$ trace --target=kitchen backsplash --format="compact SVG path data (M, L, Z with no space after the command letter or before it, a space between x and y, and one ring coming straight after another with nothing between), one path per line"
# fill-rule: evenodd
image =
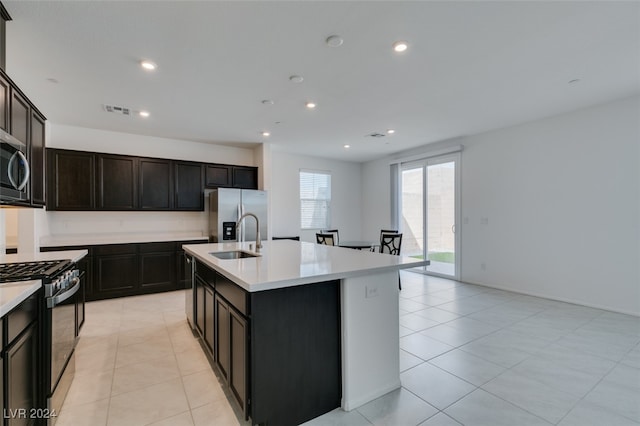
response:
M208 224L206 212L47 212L49 231L52 236L61 235L118 233L183 232L190 232L207 233Z

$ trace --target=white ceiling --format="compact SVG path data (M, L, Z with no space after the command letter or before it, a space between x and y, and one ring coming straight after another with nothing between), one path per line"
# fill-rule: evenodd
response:
M181 1L2 1L14 20L7 24L7 72L53 123L221 144L269 142L288 151L351 161L365 161L428 143L525 122L640 93L640 2L537 2L269 1L189 2ZM116 116L103 111L104 103L151 111L150 118ZM405 54L394 53L390 47L396 40L407 40L411 45ZM325 39L334 33L343 37L345 43L336 49L325 45ZM158 63L158 71L149 74L138 66L145 57ZM365 135L394 128L396 134L375 139ZM305 77L301 84L290 83L289 76L296 74ZM319 105L313 112L303 108L308 99ZM268 140L258 134L265 129L272 133ZM262 105L263 98L275 101L273 105Z

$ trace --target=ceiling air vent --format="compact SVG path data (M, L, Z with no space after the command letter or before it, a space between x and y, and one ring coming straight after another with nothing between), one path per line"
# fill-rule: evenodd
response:
M381 133L375 132L367 135L366 135L367 137L380 138L385 136L386 135Z
M112 113L126 116L130 116L131 114L131 109L126 107L111 105L109 105L105 104L104 107L105 111Z

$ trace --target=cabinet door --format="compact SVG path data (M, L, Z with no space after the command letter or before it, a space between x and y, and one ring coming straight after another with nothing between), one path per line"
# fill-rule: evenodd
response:
M205 187L208 188L228 187L232 186L231 167L224 165L213 165L209 164L206 165L205 180Z
M229 385L232 392L239 404L243 413L247 418L248 372L248 338L249 332L247 320L233 309L230 309L229 326L230 324L230 356Z
M10 84L8 80L0 73L0 128L6 131L9 131L9 122L10 88Z
M35 206L41 206L45 205L45 119L38 113L32 109L30 125L31 147L30 158L31 176L30 180L31 184L31 203Z
M242 167L234 166L232 170L233 176L233 187L239 188L250 189L258 189L257 176L257 168L253 167Z
M95 298L104 298L124 296L135 294L139 286L138 263L135 244L125 244L119 245L99 246L95 248L94 257L95 261L94 284L93 292Z
M196 327L200 335L204 337L205 323L205 284L200 278L196 276L195 281L195 299L196 297L195 306L195 319Z
M230 356L230 329L229 318L230 320L229 306L225 300L216 293L215 298L215 307L214 311L215 319L214 323L215 333L214 360L221 374L227 382L229 378Z
M139 162L140 186L140 209L149 210L168 210L172 208L173 196L171 169L171 160L146 159L142 158Z
M174 245L173 241L165 243L155 243L139 244L139 257L140 279L141 291L144 293L171 290L175 288L176 267Z
M205 297L204 309L205 313L204 324L204 342L212 355L214 351L214 293L213 289L209 285L205 285L204 289Z
M18 413L20 409L26 410L27 416L7 416L5 425L12 426L33 424L32 419L27 418L30 410L38 407L38 383L39 367L37 355L38 351L37 323L33 323L18 339L7 348L4 354L5 362L5 391L6 411L10 413Z
M98 169L97 189L98 199L97 208L106 210L132 210L137 208L137 169L138 165L137 158L125 156L98 154L97 158L98 164Z
M48 175L47 182L48 187L47 210L92 210L95 206L94 190L95 172L95 157L94 153L57 150L47 150L47 171Z
M175 167L174 169L175 197L174 210L181 210L204 211L204 193L202 171L202 164L198 163L174 162Z
M11 94L10 133L16 138L28 145L29 139L30 106L26 98L21 95L18 91L12 89Z

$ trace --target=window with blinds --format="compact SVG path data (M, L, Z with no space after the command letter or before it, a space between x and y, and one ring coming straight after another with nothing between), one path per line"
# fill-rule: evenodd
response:
M300 201L301 223L301 229L322 229L330 227L331 178L330 172L304 170L300 170Z

